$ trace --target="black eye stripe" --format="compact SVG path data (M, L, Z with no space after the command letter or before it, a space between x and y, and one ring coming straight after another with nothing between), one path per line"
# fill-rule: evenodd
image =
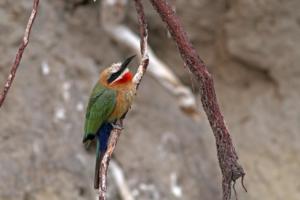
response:
M119 77L124 71L127 67L128 65L132 60L135 56L136 55L132 56L128 58L121 64L120 68L117 72L110 74L112 75L108 78L107 82L110 84L111 83Z
M111 83L118 78L120 74L118 73L120 72L118 72L111 74L111 75L108 80L108 83Z

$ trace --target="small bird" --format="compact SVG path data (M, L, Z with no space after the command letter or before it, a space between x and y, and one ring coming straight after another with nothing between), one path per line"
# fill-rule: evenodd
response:
M133 77L127 66L135 56L131 56L122 63L113 64L101 72L99 80L95 85L92 91L86 111L84 131L83 143L87 145L96 138L97 143L96 154L96 162L94 182L94 188L99 189L99 165L107 148L107 145L110 133L113 127L122 128L116 124L117 120L121 119L125 116L131 105L136 92L136 88L132 81Z

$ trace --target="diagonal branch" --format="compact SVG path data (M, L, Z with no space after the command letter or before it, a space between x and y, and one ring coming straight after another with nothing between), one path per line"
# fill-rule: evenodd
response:
M140 1L141 0L135 0L135 4L138 16L138 18L140 29L141 42L140 46L141 54L142 59L140 64L138 70L133 79L133 81L137 89L147 69L148 64L149 60L147 52L147 38L148 40L147 24L145 18L145 16L143 6ZM107 151L105 153L101 162L100 169L100 175L99 196L99 200L105 200L106 198L107 184L107 172L109 164L109 162L111 158L117 143L119 137L120 137L121 133L121 129L115 128L114 128L111 133L109 139ZM122 128L123 120L120 120L119 124Z
M101 161L100 170L99 177L100 175L99 190L99 200L104 200L106 199L107 183L107 172L110 160L114 151L116 147L117 142L121 134L121 129L117 129L115 128L111 131L107 149ZM122 121L121 120L120 125L122 125Z
M141 62L137 72L134 77L133 80L134 84L136 85L136 89L138 89L140 83L143 77L149 63L149 61L147 49L148 41L147 43L148 37L147 24L145 18L143 7L143 6L140 0L135 0L135 4L137 12L140 30L140 35L141 39L140 43L141 59L142 57Z
M31 32L32 26L36 17L39 3L39 0L34 0L33 5L32 11L28 21L27 25L22 42L19 48L15 58L14 62L11 67L10 73L8 77L4 86L3 90L0 95L0 107L1 107L11 86L16 74L18 68L22 58L24 51L27 46L29 42L29 37Z
M219 162L223 177L223 181L222 185L223 191L223 200L229 200L231 195L231 184L241 177L244 177L245 173L242 167L238 162L238 158L222 114L220 110L214 88L213 80L204 63L200 58L195 49L190 42L184 29L179 19L175 14L171 7L166 0L149 0L157 11L162 19L166 24L169 31L176 43L182 58L186 65L195 76L200 83L201 99L203 106L216 139L217 151Z

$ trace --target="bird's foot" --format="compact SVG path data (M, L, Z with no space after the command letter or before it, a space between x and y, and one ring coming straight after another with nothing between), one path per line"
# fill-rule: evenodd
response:
M124 129L122 125L117 123L112 123L112 127L115 129L122 130Z

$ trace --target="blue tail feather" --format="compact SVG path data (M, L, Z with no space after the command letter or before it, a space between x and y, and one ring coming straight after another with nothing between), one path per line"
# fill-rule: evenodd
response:
M97 189L99 188L99 166L103 156L107 148L109 138L111 130L113 129L112 125L109 123L104 123L100 128L98 132L97 133L97 140L96 159L95 173L94 182L94 188Z
M110 133L113 127L112 126L110 123L104 123L100 128L97 134L97 138L100 146L99 145L99 150L102 152L106 151L109 137L110 135Z

